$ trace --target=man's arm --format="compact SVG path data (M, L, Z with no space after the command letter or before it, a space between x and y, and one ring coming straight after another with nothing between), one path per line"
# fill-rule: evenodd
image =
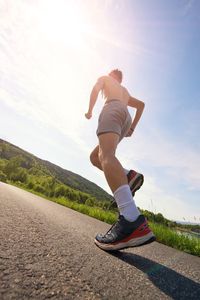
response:
M136 113L131 125L130 130L131 131L133 132L135 129L135 128L139 121L143 112L145 106L144 102L135 98L130 96L128 103L128 106L132 107L136 109Z
M101 78L103 77L99 78L97 82L94 86L92 90L90 95L90 99L88 111L85 115L86 118L89 119L92 117L92 112L96 102L98 95L100 91L103 87L104 81L103 83L103 78Z

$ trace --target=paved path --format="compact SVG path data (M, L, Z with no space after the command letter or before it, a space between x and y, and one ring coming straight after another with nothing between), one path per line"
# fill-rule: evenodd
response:
M200 258L186 254L156 242L142 247L127 249L114 255L104 252L94 245L93 240L96 233L103 232L108 229L109 225L34 195L12 186L0 183L0 300L19 299L114 299L163 299L200 299Z

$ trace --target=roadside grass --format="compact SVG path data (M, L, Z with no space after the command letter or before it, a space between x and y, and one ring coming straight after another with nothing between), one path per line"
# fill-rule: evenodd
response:
M163 225L155 223L150 222L149 224L156 237L157 241L161 243L172 247L190 254L197 255L195 256L200 256L200 238L184 236L183 234L180 234L173 230Z
M58 203L72 209L82 213L90 216L97 219L107 223L112 224L117 221L117 214L111 211L106 211L101 208L97 207L92 207L85 204L81 204L76 202L72 202L72 201L67 199L63 197L59 198L56 198L50 199L57 203Z
M200 257L200 238L190 237L185 236L163 225L157 223L149 222L149 225L156 237L156 241L166 245L185 252ZM52 198L45 196L41 193L31 190L24 186L20 184L13 184L13 182L8 182L14 185L39 196L46 199L57 203L92 217L107 223L112 224L117 221L118 215L116 212L109 210L104 210L99 207L92 207L85 204L81 204L75 201L72 201L64 197Z
M179 234L175 231L163 225L151 222L148 223L150 227L154 233L158 242L164 244L193 255L200 256L200 239L194 237L194 238L187 237L183 235ZM90 207L84 204L80 204L75 202L73 202L64 198L58 198L60 199L55 199L55 203L56 202L63 205L80 212L110 224L112 224L117 221L117 214L111 211L106 211L100 208L96 207Z

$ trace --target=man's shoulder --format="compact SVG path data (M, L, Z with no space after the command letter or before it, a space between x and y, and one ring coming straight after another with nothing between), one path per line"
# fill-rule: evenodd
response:
M106 77L108 76L102 76L98 78L96 83L95 86L95 87L99 89L103 89L106 81L107 80Z
M98 79L98 81L104 81L108 79L110 77L107 75L102 75L104 76L100 76Z
M109 79L109 76L104 75L100 77L97 79L97 81L96 85L102 88L105 86L105 83L106 85Z

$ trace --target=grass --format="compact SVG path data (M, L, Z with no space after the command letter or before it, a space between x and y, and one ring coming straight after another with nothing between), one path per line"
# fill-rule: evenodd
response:
M191 254L198 256L200 256L200 238L184 236L185 235L180 234L173 230L167 227L160 224L152 223L151 221L150 226L155 235L156 235L157 241L161 243L172 247L185 252Z
M149 222L150 227L154 233L158 242L193 255L200 257L200 238L192 237L188 237L178 233L175 231L163 225L157 223ZM57 198L51 198L47 197L42 194L29 189L20 184L13 184L13 182L8 182L12 184L44 198L62 205L97 219L107 223L112 224L117 221L117 214L113 211L106 211L101 208L97 207L93 207L75 202L63 197Z
M78 202L73 202L65 198L62 197L60 198L49 199L54 201L60 204L77 211L95 218L99 220L103 221L110 224L113 224L117 219L116 213L110 211L106 211L101 208L97 207L91 207L84 204L76 203Z

